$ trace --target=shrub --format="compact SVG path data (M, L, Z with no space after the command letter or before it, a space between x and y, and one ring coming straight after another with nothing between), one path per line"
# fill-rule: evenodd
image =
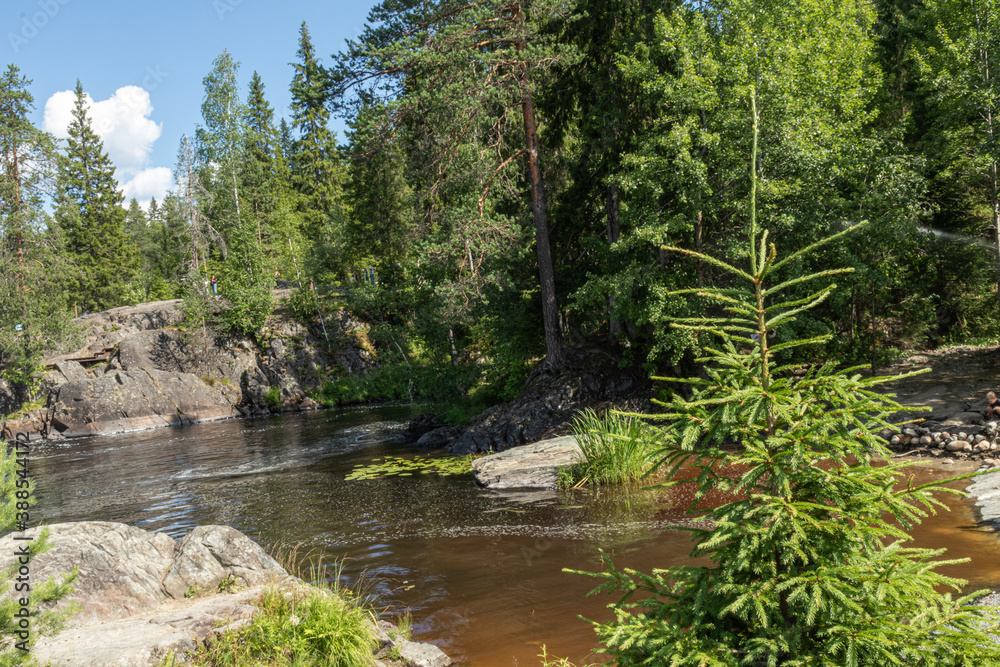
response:
M277 386L271 386L264 395L263 398L265 403L273 408L281 408L281 388Z
M293 592L268 588L257 601L259 611L250 624L239 630L223 634L194 656L193 664L197 666L252 665L311 667L370 667L377 640L373 632L374 618L367 609L321 589Z
M693 556L711 560L708 566L671 567L648 574L616 569L607 554L599 592L622 591L613 622L595 624L599 636L618 665L725 666L748 665L986 665L1000 662L1000 648L987 633L997 622L987 610L970 605L977 593L954 599L946 590L958 591L966 582L937 573L938 566L957 562L936 560L944 551L905 547L906 530L941 504L934 492L961 493L938 484L899 485L905 465L892 463L884 442L874 434L900 406L874 389L893 378L860 376L856 369L836 370L829 364L798 378L774 362L776 352L823 341L821 337L770 344L767 333L827 298L834 285L779 303L786 291L841 271L776 276L808 259L813 249L850 231L839 233L781 259L756 225L752 194L749 267L743 270L715 258L679 248L669 250L702 259L732 276L737 287L693 290L725 308L717 316L677 321L673 324L719 343L704 350L705 377L674 380L690 386L690 396L675 395L667 403L658 437L662 459L674 484L690 483L696 490L690 513L711 521L693 529ZM709 493L721 493L730 499L713 510L695 509ZM684 481L674 477L684 464L700 473ZM753 346L745 345L750 332L758 336Z
M405 364L401 363L383 366L363 376L350 376L328 380L321 391L320 400L327 406L332 406L383 400L409 400L414 399L459 400L463 399L463 387L470 387L477 382L482 369L475 365L429 364ZM456 414L457 421L461 421L461 415Z
M584 484L607 485L636 480L643 476L652 466L655 446L645 435L642 422L637 418L617 413L609 413L600 418L592 409L585 409L574 418L571 427L584 455L584 461L560 470L560 485L564 487L576 487Z

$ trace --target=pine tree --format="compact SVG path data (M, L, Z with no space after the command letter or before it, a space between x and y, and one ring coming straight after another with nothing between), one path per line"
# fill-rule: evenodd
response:
M554 268L549 240L549 225L535 100L543 79L556 62L572 62L578 58L575 48L555 42L549 24L571 11L566 3L550 0L529 3L482 0L463 3L441 0L434 2L382 2L370 14L379 25L367 27L357 42L352 42L331 75L331 86L341 96L348 90L357 90L356 105L384 105L386 117L380 126L383 141L389 143L402 128L420 126L425 176L428 180L422 205L428 211L441 210L445 182L469 180L471 176L462 168L474 150L484 157L475 166L486 171L479 185L478 213L461 210L454 237L464 245L465 273L477 273L471 239L483 238L487 247L508 244L516 234L507 226L508 215L492 210L491 192L524 188L526 215L533 225L546 353L545 364L560 369L564 360Z
M76 295L84 309L103 309L134 302L133 285L139 272L139 251L125 231L126 212L122 205L124 198L115 178L114 169L101 140L93 130L87 111L87 99L81 83L77 81L75 103L68 131L66 153L60 161L56 218L66 237L66 248L79 268L80 274Z
M244 122L246 132L245 139L247 157L242 166L243 179L247 192L248 205L251 207L260 244L265 249L272 245L271 230L276 207L278 146L280 140L273 122L274 113L264 94L264 85L256 70L251 78ZM273 258L273 251L264 253Z
M67 320L65 287L60 281L70 269L57 253L45 226L44 195L50 187L55 157L55 146L52 137L34 127L28 117L33 107L33 98L28 89L30 82L20 74L16 66L10 65L0 80L0 220L0 379L9 383L19 401L29 400L37 387L37 372L43 353L60 342L66 334Z

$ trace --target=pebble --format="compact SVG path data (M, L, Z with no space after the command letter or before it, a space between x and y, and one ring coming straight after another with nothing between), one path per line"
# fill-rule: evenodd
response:
M921 445L929 445L933 442L933 438L932 437L927 435L924 435L920 437L919 442Z
M963 440L955 440L947 443L946 447L947 451L954 452L963 451L966 446L969 446L969 443Z
M954 463L955 462L951 459L944 459L940 462L944 465L953 465Z

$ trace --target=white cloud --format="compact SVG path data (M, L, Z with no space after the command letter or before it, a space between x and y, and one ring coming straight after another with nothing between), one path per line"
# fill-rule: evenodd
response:
M161 198L170 186L170 170L162 167L146 168L153 145L162 134L162 126L149 118L153 110L148 92L139 86L126 86L118 89L108 100L94 102L89 94L85 94L89 117L95 133L102 139L104 147L117 170L116 174L128 200L132 197L148 202L150 196ZM59 138L67 138L76 94L72 91L61 91L52 95L45 104L43 128Z
M145 210L148 206L150 199L155 198L162 203L163 199L171 187L173 182L172 171L164 167L156 167L142 170L130 180L122 185L126 203L133 198L137 199Z

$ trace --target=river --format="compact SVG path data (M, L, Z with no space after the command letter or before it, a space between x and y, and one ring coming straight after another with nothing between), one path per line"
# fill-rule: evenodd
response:
M351 481L343 479L355 466L383 456L412 456L416 449L400 443L399 434L411 412L406 406L331 411L254 420L234 420L118 436L41 443L32 450L39 505L32 513L48 523L89 520L119 521L179 538L198 525L226 523L251 536L272 551L284 544L329 562L342 559L346 584L374 590L388 613L412 612L415 639L436 643L461 664L482 667L536 666L543 643L551 654L581 662L602 660L588 654L596 642L591 626L577 616L607 620L609 597L585 595L598 581L562 569L600 570L599 547L612 554L616 564L644 571L685 562L691 546L687 534L671 528L686 524L684 492L625 489L599 493L491 493L477 489L471 474L445 478L430 474ZM949 547L949 557L970 556L973 561L942 571L970 580L970 589L1000 584L1000 540L977 526L969 505L961 499L949 499L954 511L927 519L915 532L915 546ZM918 481L941 475L941 466L919 472Z

